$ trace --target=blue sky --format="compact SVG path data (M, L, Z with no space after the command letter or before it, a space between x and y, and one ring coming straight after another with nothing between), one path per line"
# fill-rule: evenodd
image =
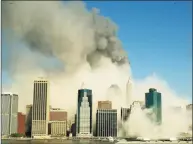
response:
M155 72L157 74L161 77L166 80L173 89L180 94L184 94L191 98L192 94L192 6L191 2L125 2L99 2L86 2L88 9L90 9L93 7L99 8L102 15L109 17L118 25L119 29L118 35L123 43L124 48L128 53L132 68L134 78L140 79L145 77ZM9 82L8 78L7 73L3 72L3 83Z
M119 26L119 32L118 34L123 43L124 47L128 53L132 68L133 74L135 78L143 78L155 72L157 74L168 82L172 89L173 89L178 93L187 95L191 100L192 92L192 2L133 2L128 2L87 2L87 7L89 8L94 7L99 8L102 15L109 17Z

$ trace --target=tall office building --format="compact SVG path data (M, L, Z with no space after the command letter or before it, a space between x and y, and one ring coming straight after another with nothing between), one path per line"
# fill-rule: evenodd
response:
M25 126L25 132L26 136L31 137L32 122L32 105L26 105L26 113Z
M51 135L55 136L57 135L61 135L66 136L67 126L67 112L62 109L54 108L53 107L50 111L50 121L51 131Z
M130 78L129 79L126 85L126 106L129 107L130 107L130 106L132 103L132 82Z
M49 114L49 85L48 81L42 78L38 79L40 80L35 80L34 83L33 101L32 112L32 137L37 136L46 136L48 134L48 130Z
M18 95L10 93L5 93L1 94L1 101L2 99L1 105L2 103L1 108L1 129L2 135L9 135L13 133L17 133L17 121L18 105Z
M24 114L20 112L18 112L18 122L17 133L24 134L25 134L25 116L26 118L25 114Z
M81 89L79 90L78 91L78 101L77 110L76 127L76 136L81 137L88 137L92 136L92 90L86 89Z
M162 104L161 93L157 92L157 90L153 88L150 88L148 93L145 93L145 104L146 108L151 109L152 109L152 113L148 116L150 117L152 121L157 122L155 123L160 124L162 121Z
M96 119L96 136L101 137L109 137L109 136L113 137L117 137L117 110L113 109L99 109L97 110Z

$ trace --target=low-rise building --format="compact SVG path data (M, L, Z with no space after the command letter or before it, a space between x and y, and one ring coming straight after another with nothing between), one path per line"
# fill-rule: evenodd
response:
M54 108L50 109L50 116L49 129L48 127L49 131L49 135L50 134L53 136L66 136L67 130L67 112L65 110L57 108Z
M51 135L54 136L66 136L67 129L66 128L66 123L67 125L66 121L51 121Z

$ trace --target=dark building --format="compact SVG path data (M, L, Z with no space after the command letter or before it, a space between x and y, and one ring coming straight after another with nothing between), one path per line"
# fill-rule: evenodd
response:
M117 137L117 110L113 109L98 109L96 115L96 136L101 137L107 137L111 136L112 137Z
M126 122L129 117L130 112L130 108L121 108L121 121L123 121L124 122L125 120Z
M77 136L76 135L76 124L74 122L71 127L71 132L73 137Z
M26 105L26 111L25 126L25 134L27 137L31 137L32 122L32 105Z
M23 113L19 112L18 113L18 124L17 133L24 134L25 134L25 117L26 117Z
M153 88L150 88L148 93L145 93L145 105L147 109L152 109L153 113L152 113L149 115L152 121L153 121L159 124L162 122L162 104L161 93L157 92L157 90Z
M112 109L112 102L110 101L98 101L98 109Z
M78 91L78 102L77 111L76 128L76 136L84 137L84 136L88 137L86 136L92 136L92 90L86 89L81 89L79 90Z

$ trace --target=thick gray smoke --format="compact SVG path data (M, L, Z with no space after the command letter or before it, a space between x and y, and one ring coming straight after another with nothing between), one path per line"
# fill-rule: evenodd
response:
M47 57L52 57L56 58L61 61L66 70L74 70L87 61L92 68L99 66L100 61L102 57L108 57L114 64L119 65L128 64L128 59L126 54L122 47L120 40L116 37L117 30L117 26L109 19L99 15L99 11L95 8L91 13L84 8L84 4L81 2L70 2L72 3L64 2L2 2L2 22L3 29L11 29L20 36L20 40L24 42L30 50L41 54Z

